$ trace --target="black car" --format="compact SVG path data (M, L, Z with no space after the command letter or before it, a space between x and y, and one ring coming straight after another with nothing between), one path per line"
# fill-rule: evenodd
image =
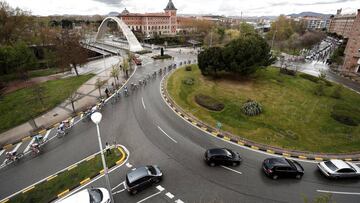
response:
M220 165L229 165L236 166L240 164L242 160L239 153L234 152L229 149L223 148L215 148L213 149L208 149L205 153L205 160L207 164L211 166Z
M277 179L280 177L294 177L298 179L301 179L304 174L304 170L302 166L296 161L291 160L281 157L277 158L269 158L264 160L263 163L263 170L267 176L271 177L273 179Z
M131 194L135 194L139 191L144 189L150 186L155 183L159 183L161 181L162 177L162 173L159 168L158 166L145 166L137 168L135 170L131 172L126 175L126 188Z

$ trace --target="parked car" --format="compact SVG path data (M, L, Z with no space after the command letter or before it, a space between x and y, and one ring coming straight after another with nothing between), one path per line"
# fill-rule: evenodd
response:
M152 166L148 165L150 166L145 166L137 168L126 175L125 187L131 194L135 194L144 189L152 185L152 184L159 183L162 179L162 173L158 166Z
M263 163L263 170L267 176L271 177L273 179L277 179L280 177L294 177L298 179L301 179L304 174L304 170L302 166L296 161L288 159L281 157L277 157L275 158L269 158L264 160Z
M328 177L336 179L341 178L360 177L360 168L356 165L350 162L345 161L341 160L333 159L331 160L318 163L318 167L323 174Z
M220 165L229 165L236 166L240 164L242 160L239 153L238 153L226 148L215 148L211 149L208 149L205 153L205 160L207 164L211 166Z
M58 203L109 203L111 202L110 195L107 189L103 188L88 188L90 189L85 189L70 196L57 202Z

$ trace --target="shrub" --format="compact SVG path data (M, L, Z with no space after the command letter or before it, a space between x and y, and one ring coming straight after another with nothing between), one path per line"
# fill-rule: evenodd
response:
M331 95L331 97L335 98L336 99L341 99L342 95L341 96L342 92L342 88L343 87L339 86L335 88Z
M183 79L182 82L183 84L188 85L194 85L195 81L195 79L193 78L188 77L188 78Z
M351 126L358 126L356 125L360 124L360 109L343 103L339 103L335 105L334 104L333 109L331 115L332 118L337 121L343 124Z
M280 68L280 73L292 76L296 76L296 71L294 70L289 69L285 68Z
M301 77L305 79L309 80L316 83L320 80L319 79L318 77L307 74L300 74L300 78Z
M262 106L257 102L252 100L248 100L247 102L243 104L242 109L243 113L248 116L254 116L258 115L262 113Z
M209 96L201 94L197 95L196 94L195 99L196 103L203 107L213 111L220 111L224 109L224 104L219 102L215 99Z
M162 56L163 55L158 55L151 57L155 60L168 59L170 59L172 58L172 56L165 54Z
M190 66L186 66L185 69L187 71L192 71L192 67Z

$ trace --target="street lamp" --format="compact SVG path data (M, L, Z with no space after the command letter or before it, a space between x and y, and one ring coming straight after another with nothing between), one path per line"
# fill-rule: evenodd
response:
M99 145L102 161L104 173L105 178L108 189L110 194L111 202L114 203L114 200L112 195L112 191L109 178L108 175L108 169L105 160L104 153L103 151L101 138L99 128L99 124L102 118L102 114L98 112L96 112L91 115L91 119L96 125L97 130L97 134Z

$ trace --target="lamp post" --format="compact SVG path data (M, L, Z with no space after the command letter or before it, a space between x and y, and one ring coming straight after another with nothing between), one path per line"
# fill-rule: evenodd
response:
M114 203L114 201L112 193L112 189L110 183L110 182L108 175L108 169L105 160L104 153L103 151L101 138L99 128L99 124L102 118L102 114L98 112L96 112L91 115L91 119L96 125L97 130L97 134L99 145L102 161L104 173L105 178L108 189L110 194L111 202Z

